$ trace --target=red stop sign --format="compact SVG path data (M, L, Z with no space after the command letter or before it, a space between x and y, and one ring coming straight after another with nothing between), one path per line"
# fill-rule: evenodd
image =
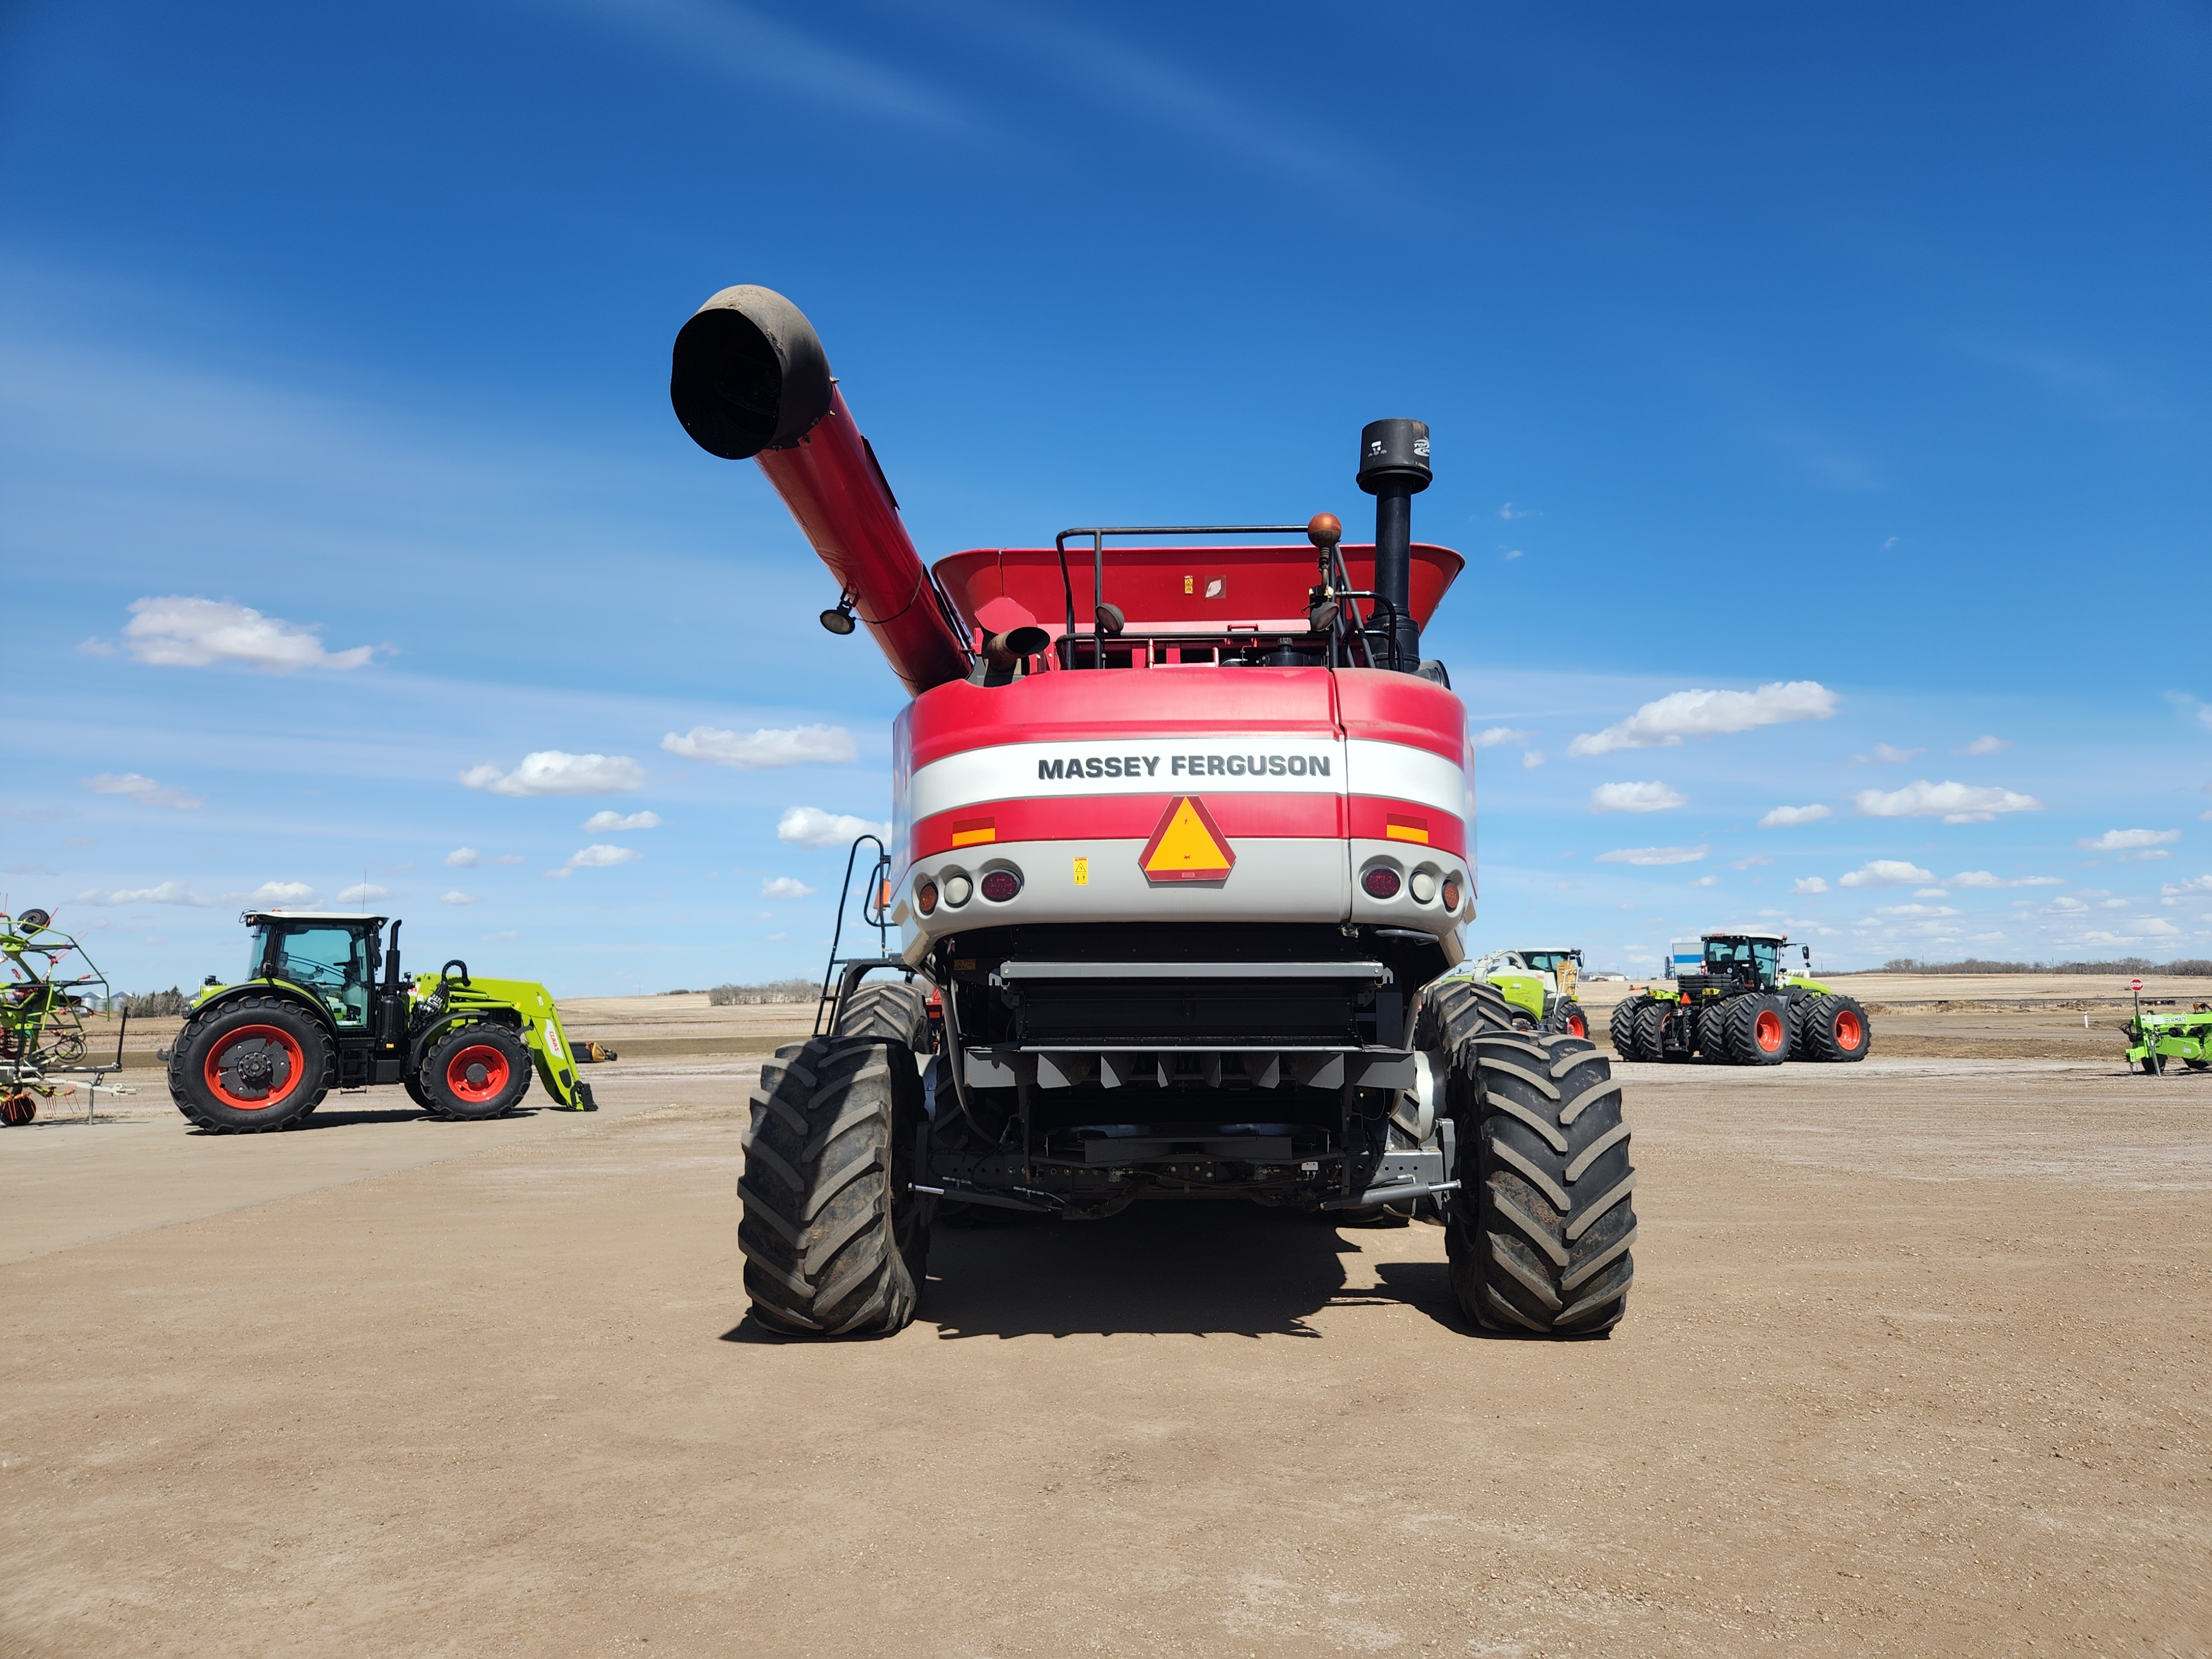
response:
M2139 978L2133 978L2130 983L2130 991L2138 992L2143 988L2143 981Z

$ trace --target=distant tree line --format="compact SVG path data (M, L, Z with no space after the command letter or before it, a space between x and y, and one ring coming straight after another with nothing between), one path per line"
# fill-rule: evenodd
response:
M121 994L111 1000L110 1012L126 1013L132 1018L171 1017L182 1017L188 1012L188 999L179 988L137 994Z
M796 978L756 985L722 984L707 991L711 1006L804 1002L814 1000L821 994L818 981Z
M2139 957L2097 961L2023 962L1972 958L1949 963L1932 963L1905 957L1888 959L1881 972L1934 975L1972 975L2014 974L2106 975L2154 974L2178 976L2212 976L2212 960L2199 958L2179 959L2160 964Z

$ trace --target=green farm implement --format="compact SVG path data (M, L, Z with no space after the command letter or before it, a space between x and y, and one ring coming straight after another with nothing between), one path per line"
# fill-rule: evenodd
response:
M7 961L8 981L0 990L0 1125L19 1126L34 1120L40 1103L84 1086L89 1098L102 1078L120 1069L122 1030L118 1029L116 1059L106 1065L88 1063L88 1036L83 1018L92 1005L107 1008L112 989L73 937L52 928L49 912L30 908L15 917L0 914L0 955Z
M2199 1002L2189 1012L2146 1012L2139 994L2140 981L2136 982L2138 991L2135 1010L2125 1030L2129 1038L2126 1061L2148 1074L2163 1075L2170 1060L2181 1060L2190 1070L2203 1071L2212 1066L2212 1003Z
M449 960L437 975L401 975L398 920L383 942L384 916L266 909L243 914L252 933L246 976L234 984L208 983L196 996L177 1042L163 1052L173 1099L184 1116L211 1132L257 1132L283 1128L312 1113L331 1090L397 1084L433 1115L456 1120L488 1119L514 1109L527 1092L533 1069L547 1095L563 1109L596 1110L590 1087L575 1078L578 1064L617 1058L598 1044L569 1044L550 995L538 983L471 977L465 962Z
M1672 987L1646 986L1617 1005L1609 1027L1613 1043L1622 1058L1644 1061L1686 1061L1694 1058L1739 1065L1779 1065L1789 1060L1851 1063L1864 1058L1871 1047L1871 1026L1863 1005L1810 975L1810 947L1799 946L1806 971L1796 973L1782 965L1786 934L1748 932L1704 934L1696 957L1675 952Z
M1475 965L1475 974L1498 988L1518 1012L1528 1015L1540 1031L1586 1037L1589 1030L1587 1012L1577 995L1583 958L1581 951L1569 948L1500 950L1489 953Z

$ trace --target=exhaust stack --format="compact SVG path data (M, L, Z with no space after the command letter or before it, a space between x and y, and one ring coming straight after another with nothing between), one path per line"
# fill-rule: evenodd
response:
M966 676L969 664L902 520L890 487L836 386L818 337L803 314L781 295L755 286L735 286L714 294L683 327L673 346L671 402L687 433L708 453L726 459L756 459L841 589L839 611L855 610L910 695Z
M1391 641L1392 665L1408 672L1417 669L1420 659L1419 627L1411 613L1411 497L1431 483L1429 430L1425 422L1398 417L1370 422L1363 428L1357 482L1360 489L1377 498L1374 590L1394 608L1395 621Z

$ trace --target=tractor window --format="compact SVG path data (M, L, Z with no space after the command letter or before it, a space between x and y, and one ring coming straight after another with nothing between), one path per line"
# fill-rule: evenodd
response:
M1749 943L1757 974L1758 984L1771 987L1775 983L1778 970L1779 947L1778 942L1771 940L1753 940Z
M340 1024L364 1024L367 1019L369 981L368 951L366 939L356 929L340 927L309 927L286 929L279 947L275 976L304 988L319 999Z
M253 928L251 934L249 959L242 980L258 979L263 976L266 946L269 930L264 927Z

